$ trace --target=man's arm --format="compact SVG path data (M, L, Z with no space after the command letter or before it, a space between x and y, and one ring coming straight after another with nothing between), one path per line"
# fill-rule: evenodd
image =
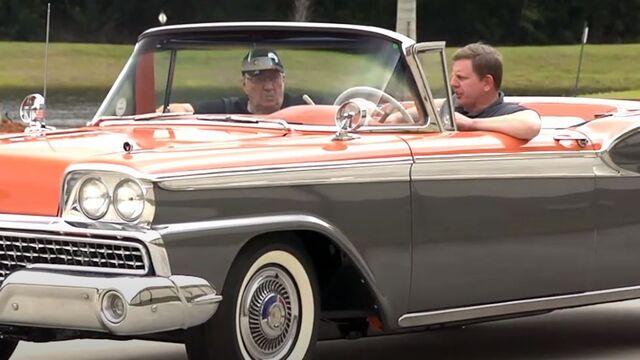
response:
M500 116L485 118L469 118L459 113L455 113L455 119L458 130L465 131L472 131L476 130L500 132L524 140L529 140L538 135L541 127L541 120L539 114L532 110L523 110L514 113Z

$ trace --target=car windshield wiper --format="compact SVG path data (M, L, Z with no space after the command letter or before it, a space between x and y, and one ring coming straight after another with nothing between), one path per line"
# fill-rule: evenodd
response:
M165 112L161 113L157 112L152 112L154 113L149 113L137 115L132 116L132 119L136 121L143 120L150 120L162 118L172 117L176 116L193 115L193 113L189 112Z
M113 121L126 120L141 121L159 119L172 117L179 116L190 115L194 114L190 112L183 112L161 113L153 112L151 113L147 113L135 115L119 116L101 116L97 119L100 121Z
M252 124L267 123L280 125L288 133L292 132L293 130L288 122L282 119L266 119L242 116L234 115L197 115L194 119L201 120L210 121L229 122L247 124ZM104 116L99 119L104 120L122 120L145 121L168 118L172 117L189 115L194 116L194 114L190 112L181 112L159 113L153 112L155 113L150 113L128 116Z
M288 122L282 119L266 119L233 115L198 115L195 119L202 120L212 121L231 122L237 123L252 124L267 123L276 124L282 126L287 133L292 132L292 129Z

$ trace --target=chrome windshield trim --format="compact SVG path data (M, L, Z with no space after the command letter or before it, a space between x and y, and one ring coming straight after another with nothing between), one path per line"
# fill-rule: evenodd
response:
M196 114L182 119L171 119L163 120L151 119L144 122L145 125L160 125L164 126L171 125L194 125L217 126L229 126L241 128L252 128L271 130L280 130L285 132L284 136L296 131L302 131L328 133L334 134L337 129L335 124L327 125L310 125L291 123L286 123L287 129L282 122L287 122L282 119L263 119L253 122L226 122L223 120L202 120L210 115L201 115ZM388 126L364 126L353 133L405 133L428 132L433 133L433 131L426 131L428 125L408 125ZM99 127L140 125L139 121L125 117L120 118L116 117L105 118L104 116L97 119ZM223 117L227 115L211 115L213 117Z
M165 248L163 239L157 231L148 229L119 226L98 223L84 224L80 227L74 226L65 222L61 218L55 217L0 214L0 227L1 231L26 232L31 236L33 231L38 232L45 232L55 236L66 236L87 239L91 239L87 236L97 236L118 239L132 238L140 241L144 243L155 274L161 276L171 276L171 271L167 253Z
M640 298L640 286L629 287L603 290L591 291L575 294L538 298L458 308L405 314L399 318L398 323L400 327L407 327L431 325L474 319L495 317L504 315L572 307Z
M104 113L105 109L108 105L110 101L109 100L113 98L119 90L114 86L112 86L102 102L99 107L94 116L86 125L91 126L96 123L99 119L98 114ZM120 71L120 72L114 83L115 84L120 84L128 74L124 71ZM134 57L130 56L122 69L128 69L134 61ZM137 49L137 44L133 50L132 54L135 54Z
M413 39L393 31L377 27L369 26L346 24L326 23L304 22L219 22L215 23L203 23L174 25L152 28L145 31L139 36L138 41L149 36L173 33L207 31L207 32L218 31L222 32L229 31L236 31L251 30L255 31L264 30L302 31L309 30L325 31L329 30L338 31L343 31L347 33L356 33L366 35L370 35L374 34L400 43L404 46L408 46L416 42Z

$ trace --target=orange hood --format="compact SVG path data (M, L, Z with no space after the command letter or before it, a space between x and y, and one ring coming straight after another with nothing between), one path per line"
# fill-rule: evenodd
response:
M31 137L23 134L0 138L0 213L54 216L58 214L61 190L64 174L68 166L75 164L106 164L123 165L153 177L184 172L255 166L264 166L313 162L389 157L411 156L405 143L394 135L373 136L356 142L334 142L332 132L301 135L297 133L286 133L281 130L269 130L252 128L181 125L150 125L137 125L98 127L52 132L43 136ZM125 142L132 146L132 152L123 151Z

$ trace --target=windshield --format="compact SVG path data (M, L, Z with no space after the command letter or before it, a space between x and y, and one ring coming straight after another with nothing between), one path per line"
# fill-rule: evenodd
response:
M126 116L167 111L166 105L187 103L193 106L195 113L250 113L248 81L252 84L271 83L282 77L283 96L282 107L305 104L331 105L340 94L352 87L371 87L384 92L401 102L414 101L416 90L399 44L387 39L356 34L332 34L313 32L281 32L213 34L178 34L149 36L140 41L125 68L96 114L96 118L108 116Z

